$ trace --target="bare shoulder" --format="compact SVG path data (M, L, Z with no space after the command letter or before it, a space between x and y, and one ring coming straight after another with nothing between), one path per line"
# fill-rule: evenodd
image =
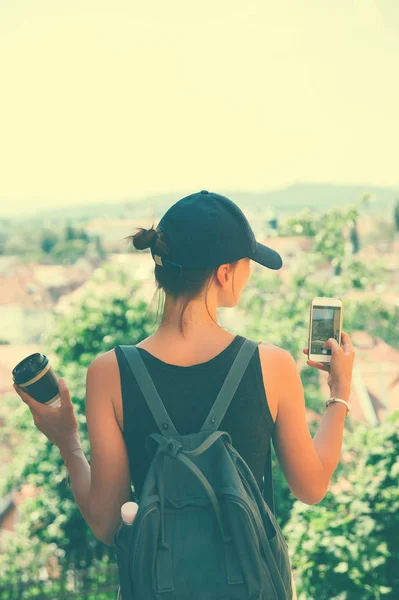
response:
M88 370L95 374L95 377L101 379L102 385L108 389L111 394L115 388L115 384L119 378L119 370L116 355L113 349L112 349L95 357L89 366ZM113 392L110 396L114 396Z
M278 350L282 351L283 349L275 345L268 342L264 342L262 341L259 345L260 348L265 349L274 350Z
M263 367L263 361L267 361L268 368L270 368L270 361L276 361L283 356L287 352L283 349L273 344L266 342L261 342L259 345L259 353Z
M106 352L105 352L97 357L101 362L100 363L107 371L110 378L110 384L114 387L115 382L119 382L119 369L118 360L114 348L113 348Z
M117 365L117 361L114 349L112 349L103 353L102 353L95 357L90 365L91 368L93 366L99 369L105 368L109 369Z
M92 362L89 368L95 371L110 391L112 398L114 398L116 386L119 382L119 369L116 355L114 349L110 350L98 355Z
M261 342L259 345L259 354L261 359L262 365L265 363L269 369L271 363L275 366L283 359L290 355L288 351L280 347L270 343L266 342Z

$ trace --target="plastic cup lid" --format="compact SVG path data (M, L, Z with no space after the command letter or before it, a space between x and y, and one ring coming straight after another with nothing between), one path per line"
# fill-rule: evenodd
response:
M129 523L133 522L138 510L138 504L134 502L127 502L123 504L121 508L121 512L122 518L124 522Z

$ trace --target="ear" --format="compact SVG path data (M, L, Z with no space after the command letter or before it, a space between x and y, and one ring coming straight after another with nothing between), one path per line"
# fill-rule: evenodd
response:
M222 285L227 283L228 277L229 274L231 270L231 266L228 262L219 266L216 274L216 278L218 282Z

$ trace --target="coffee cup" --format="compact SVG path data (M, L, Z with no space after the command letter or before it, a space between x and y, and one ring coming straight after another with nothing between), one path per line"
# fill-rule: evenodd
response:
M61 402L58 383L58 379L53 370L46 356L38 352L28 356L17 364L12 371L13 380L21 389L40 403L53 407L60 406Z

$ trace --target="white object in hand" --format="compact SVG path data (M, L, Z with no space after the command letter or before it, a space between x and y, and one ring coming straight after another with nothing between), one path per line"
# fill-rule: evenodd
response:
M121 509L121 513L122 519L126 525L131 525L135 518L138 510L138 504L135 502L127 502L122 505Z

